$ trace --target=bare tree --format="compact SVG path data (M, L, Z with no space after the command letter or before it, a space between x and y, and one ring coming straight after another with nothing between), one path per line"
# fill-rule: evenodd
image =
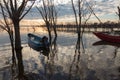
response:
M73 61L70 67L70 74L69 72L70 76L69 74L69 80L71 80L72 76L72 68L76 66L78 69L78 63L76 63L80 60L80 41L81 35L81 31L82 23L81 25L82 21L82 17L81 8L82 10L81 6L82 0L78 0L77 3L78 1L78 7L77 5L78 11L77 13L76 7L73 0L71 0L73 10L75 18L75 20L76 24L75 22L77 29L77 39L76 48ZM77 62L75 61L77 60ZM77 73L76 72L76 74L77 74ZM76 59L76 58L77 58L77 59Z
M81 53L83 49L83 53L84 53L84 45L83 45L82 35L83 35L83 31L84 29L83 28L85 27L83 25L86 25L88 20L90 19L91 16L93 14L101 22L100 19L96 15L94 12L92 8L94 6L94 4L90 5L90 3L87 2L86 0L77 0L77 2L76 3L74 3L74 0L71 0L71 3L72 3L72 8L73 8L74 16L75 16L75 21L76 23L75 23L77 28L77 43L76 43L76 49L75 49L74 59L73 59L72 65L70 66L70 75L69 75L69 80L71 80L71 73L72 73L72 70L74 66L75 68L78 68L76 69L76 73L73 74L79 74L80 73L82 75L82 73L80 73L82 71L80 70L80 62L82 62L80 61ZM80 76L81 80L83 80L82 76ZM78 3L77 5L76 3ZM83 46L81 47L81 45Z
M13 38L12 34L14 33L10 30L9 31L10 28L8 27L10 27L8 22L7 19L8 19L12 22L14 30L15 38L14 36L15 43L14 47L17 59L18 63L17 61L18 65L18 78L19 80L21 79L23 80L24 76L24 70L22 58L22 48L21 43L20 28L20 22L28 12L29 12L33 5L35 1L35 0L33 2L30 7L26 10L25 10L26 8L24 7L26 7L29 0L20 0L22 1L16 0L2 0L0 1L1 13L3 14L4 20L6 26L3 26L4 30L5 29L7 28L8 30L7 30L8 32L12 37Z
M53 45L54 44L54 47L56 46L56 42L55 42L57 38L56 23L57 23L57 11L54 4L54 0L42 0L42 6L41 7L37 7L37 9L39 12L41 14L42 18L44 21L48 31L48 35L49 35L49 42L50 42L50 45ZM52 30L54 32L55 36L54 40L52 41L52 36L51 35L52 35ZM55 43L55 44L54 43Z
M51 76L52 76L54 72L53 68L54 70L53 66L54 68L53 63L54 65L54 58L57 52L57 43L56 45L57 35L56 27L57 19L57 11L54 4L54 0L40 0L42 1L42 5L39 7L37 7L37 9L41 15L43 20L44 20L46 26L48 31L49 38L49 42L50 46L49 44L50 51L50 55L48 55L49 63L48 64L52 65L50 66L49 67L49 72L51 72ZM53 38L52 35L55 35Z
M120 21L120 7L118 5L117 9L118 7L118 14L117 12L118 16Z
M12 71L11 69L13 77L15 75L16 63L15 50L14 41L13 30L13 26L11 22L9 22L9 20L4 17L5 24L1 19L0 24L1 22L0 27L0 28L4 30L8 33L11 45L12 51L12 63L11 67ZM4 15L4 14L3 13L3 15ZM8 25L8 23L9 23L9 24Z
M51 34L53 33L51 33L53 29L55 34L57 37L56 29L55 24L56 26L57 18L57 12L54 5L54 0L41 0L42 4L39 8L38 6L37 9L41 15L43 20L44 20L46 26L48 31L49 36L49 40L51 43Z
M71 0L73 11L74 12L75 20L76 23L75 23L77 28L78 40L77 40L76 48L80 49L80 42L82 41L82 35L84 30L83 29L84 29L84 26L83 25L86 25L88 20L90 19L91 15L92 15L93 11L92 11L92 8L94 5L90 5L90 4L88 4L88 2L86 0L79 0L77 1L78 4L76 5L73 0ZM82 24L84 24L82 25ZM88 5L87 4L88 4ZM79 52L79 51L78 52Z

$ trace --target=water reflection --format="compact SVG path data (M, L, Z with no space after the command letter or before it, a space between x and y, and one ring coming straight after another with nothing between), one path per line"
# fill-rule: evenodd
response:
M103 41L101 40L102 41L98 41L94 43L93 42L93 46L105 45L114 46L115 48L113 53L114 53L113 59L114 58L115 58L117 54L118 50L120 46L120 44L119 43L115 43Z
M51 80L56 73L56 69L55 60L56 62L55 58L57 58L57 41L56 43L57 39L57 36L53 37L52 36L50 40L49 44L50 42L49 47L50 51L47 62L45 68L45 74L47 78L47 79Z
M77 38L75 34L69 34L65 33L67 34L59 34L61 35L57 37L60 39L57 39L55 44L51 45L50 54L49 59L45 56L34 50L29 48L30 47L26 44L23 44L23 60L25 72L25 74L28 80L69 80L69 76L73 77L70 79L73 80L119 80L120 68L119 69L120 59L120 52L119 45L114 45L114 47L112 43L109 44L105 42L100 41L100 44L96 43L99 41L93 35L89 34L90 35L86 34L85 35L84 37L87 39L83 41L85 46L85 53L82 52L80 56L80 60L77 60L77 58L74 58L75 51L76 47L75 48L76 38ZM1 61L0 65L2 68L0 68L0 75L6 79L5 76L11 75L11 69L8 70L8 68L4 68L1 65L7 66L4 64L4 60L6 63L6 60L9 61L11 60L10 57L10 48L8 51L7 49L9 45L8 46L0 48L0 61ZM72 69L71 76L69 72L71 64L72 64ZM77 57L79 53L77 51L76 55L77 53L76 57ZM10 65L11 67L10 62L6 65ZM74 62L73 64L73 60L75 60ZM3 80L3 78L0 79ZM54 42L54 37L53 40ZM63 41L66 40L68 41ZM55 47L53 46L56 45ZM6 50L1 50L4 49ZM100 51L102 52L97 52ZM24 41L26 41L25 39ZM116 57L115 55L116 53ZM9 78L11 78L10 76ZM66 36L68 37L65 37ZM9 57L9 60L8 59Z
M108 45L118 47L120 47L120 44L118 43L107 42L105 41L100 40L100 41L95 42L94 41L93 46L106 45Z
M108 46L114 47L112 51L114 55L113 56L111 59L107 59L107 64L109 64L109 67L106 67L106 68L103 73L105 74L103 75L107 75L102 78L105 80L109 80L107 79L114 80L119 80L120 79L120 75L118 75L120 72L120 65L118 66L117 66L116 70L114 66L114 68L109 68L110 67L115 64L116 64L116 62L118 58L117 58L119 54L120 43L119 45L119 43L115 43L103 41L98 41L96 42L95 42L91 45L95 46ZM103 51L102 49L103 52L105 47L103 47ZM107 70L111 70L111 72L109 71ZM111 51L110 48L109 51ZM106 57L107 57L107 56L106 55ZM117 64L118 64L118 63L117 62ZM113 70L114 69L114 72ZM101 72L101 71L100 70L100 72ZM108 71L108 72L107 73L107 71ZM111 73L108 73L109 72ZM106 77L107 76L109 77Z

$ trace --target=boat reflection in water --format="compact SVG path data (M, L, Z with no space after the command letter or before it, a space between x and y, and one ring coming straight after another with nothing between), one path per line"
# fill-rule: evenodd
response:
M94 41L93 46L104 45L108 45L118 47L120 47L120 44L118 43L109 42L100 40L100 41L95 42Z
M100 40L102 41L98 41L94 43L93 42L93 46L105 45L108 46L106 45L110 46L114 46L115 48L114 53L114 57L112 58L115 58L117 54L118 48L119 50L120 44L118 43L116 43L104 41Z

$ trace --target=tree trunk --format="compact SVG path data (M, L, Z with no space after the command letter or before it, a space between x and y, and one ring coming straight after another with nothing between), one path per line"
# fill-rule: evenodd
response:
M120 21L120 7L118 5L118 15Z
M46 26L48 31L49 37L49 41L51 46L51 35L50 24L47 20L46 22Z
M15 33L15 49L18 62L18 69L19 73L18 74L18 78L23 78L24 70L22 58L22 50L21 43L20 30L19 21L14 21L16 22L13 22L15 26L14 25Z
M10 30L10 32L8 32L9 36L12 49L12 64L14 65L15 64L16 66L16 61L14 49L14 43L13 34Z

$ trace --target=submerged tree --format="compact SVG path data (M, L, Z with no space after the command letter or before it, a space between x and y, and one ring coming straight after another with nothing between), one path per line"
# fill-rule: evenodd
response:
M14 47L16 55L17 60L18 62L17 61L18 67L18 79L22 79L23 80L24 76L24 70L22 58L22 48L21 43L20 28L20 22L28 12L29 12L33 5L35 1L35 0L33 2L29 8L28 7L26 11L25 8L26 10L25 6L26 7L29 0L1 0L0 2L1 12L2 16L3 14L5 25L7 26L3 26L3 29L6 29L7 27L8 31L8 32L12 37L13 38L12 34L13 35L14 33L15 37L14 38L15 42ZM9 30L10 28L9 24L7 20L7 19L11 21L9 22L12 22L14 31L13 33L11 30Z
M54 0L42 0L42 3L40 7L37 7L37 9L41 15L43 20L44 20L45 24L46 25L49 37L49 42L51 47L50 47L51 49L53 45L55 50L56 46L56 42L57 36L56 26L57 20L57 12L54 4ZM53 41L52 39L52 31L54 36L55 34L55 37Z
M82 39L81 39L82 38L82 31L81 31L81 28L82 28L82 12L81 12L82 11L81 9L82 9L82 0L78 0L77 3L78 3L77 8L78 10L76 10L76 5L75 5L73 0L71 0L73 11L74 12L75 20L76 23L75 23L77 28L77 43L76 43L76 49L75 50L74 58L72 63L70 67L70 73L69 73L70 75L69 75L69 80L71 80L72 77L72 69L73 69L73 67L77 66L76 67L78 69L79 67L78 65L80 64L78 62L80 61L80 53L82 52L80 51L80 42ZM77 60L77 61L76 61ZM79 70L78 70L79 71ZM75 71L76 72L76 71ZM77 73L76 74L77 74Z
M96 15L93 10L92 7L95 5L92 3L87 2L87 0L77 0L76 3L74 3L74 0L71 0L71 3L72 3L72 8L73 8L74 16L75 16L75 23L77 28L77 43L76 43L76 49L75 50L74 58L71 66L70 66L70 75L69 75L69 80L71 80L72 76L71 73L72 73L72 71L74 72L74 70L75 70L75 73L72 74L76 74L79 75L79 74L82 75L82 73L80 73L81 71L80 71L80 68L81 66L80 66L80 63L81 62L80 59L81 59L81 54L83 52L84 53L84 45L83 45L83 40L82 41L83 31L85 30L83 29L87 23L87 22L90 18L92 14L98 19L99 22L101 22L100 19ZM83 76L79 76L80 77L80 80L83 80L83 78L82 78ZM75 70L75 68L77 69ZM74 69L74 70L71 69ZM77 4L76 4L77 3ZM84 25L84 26L83 26Z
M43 3L39 5L41 6L37 7L37 9L42 17L42 18L44 21L47 28L49 37L49 41L51 42L52 29L53 31L54 29L54 33L56 37L57 35L56 29L55 25L56 27L57 17L57 12L55 8L54 1L55 0L40 0L42 1L39 1Z
M46 28L47 28L48 33L49 37L49 41L50 53L48 56L49 61L50 60L48 64L50 65L49 68L50 68L49 71L49 73L50 71L52 76L54 69L53 71L54 67L53 69L54 65L53 67L54 62L54 58L57 52L57 43L56 45L57 35L56 27L57 19L57 11L54 4L54 0L41 0L41 3L43 4L38 4L41 6L37 7L37 9L42 17L43 21L44 20ZM54 37L51 36L54 35Z

